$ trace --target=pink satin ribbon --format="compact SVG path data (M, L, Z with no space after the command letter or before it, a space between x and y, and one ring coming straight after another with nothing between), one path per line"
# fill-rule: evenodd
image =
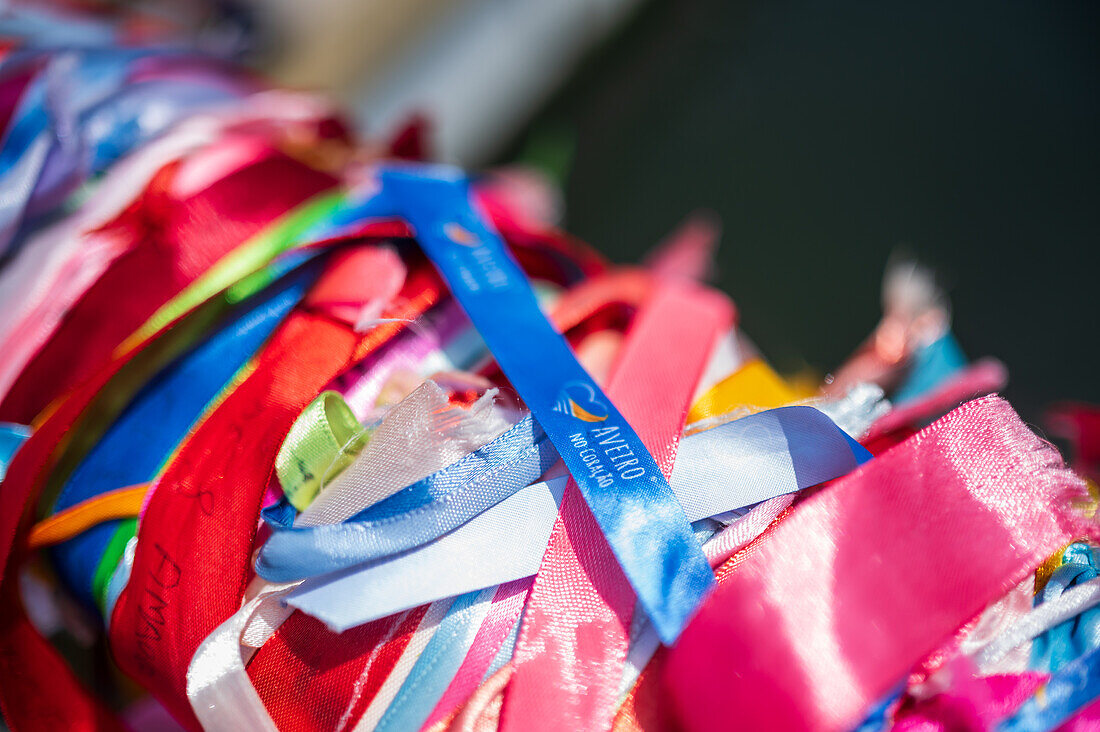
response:
M504 732L571 729L597 730L609 728L617 700L617 685L622 674L635 597L574 482L570 483L528 603L514 659L515 671L505 696L501 727ZM687 285L663 285L643 309L629 334L606 392L641 437L666 475L670 474L692 394L716 340L730 328L733 307L724 297Z
M912 402L893 409L874 423L861 441L868 444L887 436L892 432L912 425L919 426L969 400L992 393L1004 388L1007 383L1008 375L1006 367L996 359L984 358L951 376L929 393L921 396Z
M703 547L706 556L712 567L718 567L747 546L760 535L787 509L794 503L797 494L786 494L774 497L757 505L738 521L712 537Z
M1047 681L1049 675L1044 673L1027 672L1020 674L996 674L988 676L962 676L949 690L906 708L893 721L891 732L982 732L993 729L998 722L1013 713Z
M916 663L990 603L1014 587L1047 556L1075 536L1096 533L1096 525L1072 515L1069 502L1087 495L1082 481L1063 467L1056 451L1029 431L1003 399L990 396L967 404L800 504L786 520L773 527L733 572L719 572L720 585L674 647L663 680L685 729L847 729L860 720L866 708L901 680Z
M466 656L451 682L423 726L429 728L445 717L470 697L480 684L506 639L519 619L532 585L532 578L525 578L499 586L488 613L477 633Z

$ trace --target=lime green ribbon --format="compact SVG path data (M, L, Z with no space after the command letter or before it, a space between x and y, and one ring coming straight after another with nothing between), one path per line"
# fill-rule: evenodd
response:
M346 194L342 189L319 194L294 209L222 258L202 275L159 309L133 334L119 347L118 352L125 352L155 334L178 318L224 290L229 303L237 302L263 288L271 279L262 269L279 255L302 244L301 238L312 226L332 213L344 199Z
M367 442L368 435L340 394L327 390L321 394L303 410L292 426L280 449L275 462L277 476L288 501L299 511L305 510L320 492L322 488L352 462Z

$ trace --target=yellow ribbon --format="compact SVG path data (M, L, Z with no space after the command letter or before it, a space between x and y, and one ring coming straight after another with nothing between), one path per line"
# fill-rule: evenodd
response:
M732 412L745 407L768 409L784 406L813 395L792 388L762 360L754 359L747 362L731 375L708 390L690 409L687 422L691 423Z

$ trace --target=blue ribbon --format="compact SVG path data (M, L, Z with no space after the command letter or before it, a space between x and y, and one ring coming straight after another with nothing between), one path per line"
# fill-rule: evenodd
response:
M444 693L460 667L478 631L495 594L495 587L476 592L472 592L456 598L431 639L427 644L376 727L376 732L396 732L420 729Z
M967 366L967 359L950 330L935 341L918 349L913 356L913 363L903 383L891 397L896 405L912 401L928 394L949 378Z
M256 571L272 582L286 582L322 575L389 556L420 546L462 526L477 515L534 482L560 459L550 440L530 415L496 439L450 466L408 487L339 524L295 528L296 510L284 499L264 510L262 516L273 532L257 557ZM736 420L688 437L681 442L670 485L692 521L743 508L780 494L793 492L844 475L872 456L825 415L812 407L798 406L770 410Z
M225 325L188 353L167 367L143 388L71 474L53 508L56 512L108 491L145 482L153 478L184 435L229 380L248 361L302 296L317 274L317 266L307 266L238 306ZM92 582L97 566L121 522L107 521L51 549L58 572L79 598L93 607Z
M511 544L507 575L482 546L495 546L509 540L486 533L488 523L475 528L476 523L531 490L536 497L555 481L518 488L556 459L548 442L529 417L481 450L363 512L359 517L379 511L374 520L315 527L293 527L293 509L286 506L271 508L265 516L274 532L259 554L258 569L263 577L277 581L310 578L289 600L333 627L346 628L435 599L534 574L545 545L533 546L548 537L558 504L543 506L551 513L534 515L515 508L508 510L512 522L523 521L529 544ZM872 456L816 409L801 406L782 408L752 415L683 439L670 484L690 520L726 512L847 474ZM446 580L409 582L410 573L421 580L426 565ZM413 542L434 535L433 540L410 547ZM517 559L534 551L531 563Z
M999 732L1044 732L1055 729L1076 713L1100 696L1100 650L1094 650L1088 654L1068 663L1053 675L1040 693L1027 700L1012 716L998 725Z
M1100 646L1100 607L1094 607L1052 628L1034 639L1031 652L1030 667L1037 670L1055 672L1074 659ZM1094 579L1100 575L1094 550L1087 543L1079 542L1069 546L1063 554L1063 564L1054 571L1043 589L1035 598L1035 606L1056 598L1069 589Z
M426 543L464 524L480 513L534 482L560 458L540 426L528 416L493 441L450 466L402 490L339 524L293 528L297 512L285 498L263 511L263 518L275 532L262 549L256 563L257 572L268 581L286 582L337 570L401 552Z
M530 283L499 237L473 208L467 178L456 170L420 166L381 169L382 196L415 228L417 241L445 279L505 373L550 438L574 478L644 608L666 644L676 639L690 615L714 585L714 576L667 481L640 438L578 362L565 341L540 311Z
M852 732L883 732L891 727L892 723L889 712L905 691L906 683L901 682L877 701L870 706L863 720Z
M0 422L0 481L2 481L5 474L19 448L28 439L32 432L30 427L16 423Z

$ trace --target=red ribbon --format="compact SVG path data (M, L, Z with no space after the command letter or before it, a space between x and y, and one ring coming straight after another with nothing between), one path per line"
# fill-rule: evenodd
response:
M269 481L276 452L298 413L336 376L394 335L402 325L388 322L362 336L349 325L303 308L292 313L257 357L253 371L192 433L152 488L140 526L131 577L116 606L110 629L112 647L121 667L153 692L178 719L195 722L185 693L187 667L196 648L220 623L237 611L251 572L251 557L261 501ZM408 278L402 290L401 307L387 310L386 318L415 318L439 299L442 285L431 271L422 265ZM344 278L343 266L355 266L356 258L341 258L317 283L323 289L327 278Z
M184 199L175 199L171 186L181 163L169 164L158 173L144 194L102 231L128 242L127 249L80 298L50 339L29 362L0 404L0 420L29 424L47 404L104 366L116 348L158 309L222 257L298 204L336 184L335 178L295 161L270 147L254 161Z

